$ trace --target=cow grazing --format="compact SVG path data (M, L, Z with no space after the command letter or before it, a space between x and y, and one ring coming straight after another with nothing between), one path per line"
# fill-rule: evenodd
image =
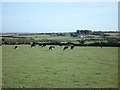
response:
M68 49L68 46L66 46L62 49L64 50Z
M75 49L74 48L73 44L71 47L71 50Z
M54 49L56 47L54 46L50 46L49 49L50 50Z
M17 44L14 48L15 49L19 48L18 47Z
M36 45L34 41L31 45L31 47L36 47L34 46Z
M35 47L35 44L31 44L31 47Z

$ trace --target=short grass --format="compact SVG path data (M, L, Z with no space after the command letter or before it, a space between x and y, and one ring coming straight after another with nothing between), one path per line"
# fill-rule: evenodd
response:
M2 49L0 45L0 89L2 89Z
M57 46L56 46L54 50L50 51L48 50L48 46L43 48L38 46L31 48L31 47L27 45L23 45L19 46L19 49L13 50L14 46L8 46L2 46L3 51L2 56L3 56L2 60L2 67L3 71L2 75L3 79L3 83L2 84L3 88L20 88L24 87L25 88L113 88L118 87L118 48L116 47L102 47L104 48L96 47L75 47L74 50L70 50L70 47L67 51L62 51L63 47Z

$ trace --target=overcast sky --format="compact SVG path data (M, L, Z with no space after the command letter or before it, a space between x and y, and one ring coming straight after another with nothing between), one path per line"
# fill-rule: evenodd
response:
M43 32L72 32L77 30L78 29L82 30L86 29L95 30L118 30L118 3L116 2L105 2L101 3L95 2L4 2L0 5L2 5L2 31L5 32Z

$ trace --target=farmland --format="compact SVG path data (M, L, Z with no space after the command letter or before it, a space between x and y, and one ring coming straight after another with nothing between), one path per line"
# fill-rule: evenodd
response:
M1 66L0 71L0 90L2 87L2 48L0 46L0 68Z
M56 46L54 50L50 51L48 49L49 45L43 48L39 46L38 46L31 48L30 45L19 45L19 48L15 50L13 48L15 47L12 45L3 45L2 48L2 71L3 69L2 76L2 84L3 88L114 88L118 87L118 47L102 47L104 48L96 47L87 47L77 46L72 50L68 49L68 50L63 51L63 45L62 47L58 46Z
M29 89L29 88L41 90L58 89L58 90L63 89L82 89L84 90L88 88L95 90L101 90L105 89L106 90L119 89L120 81L118 79L118 75L120 67L118 60L118 55L120 55L118 51L120 44L120 36L119 38L120 33L119 28L117 23L118 19L118 3L115 1L112 3L107 2L103 3L100 1L89 3L90 2L80 2L83 0L22 0L14 0L12 3L11 0L1 0L0 6L1 14L0 16L2 16L0 24L1 24L0 35L0 64L2 68L0 68L0 84L3 90L10 89Z
M89 30L77 30L76 32L72 32L60 33L33 33L29 34L31 33L23 34L25 33L21 34L2 34L2 42L0 42L1 45L1 43L7 45L24 44L30 44L31 42L40 43L46 43L50 45L56 45L54 44L60 45L60 44L64 45L65 43L68 44L66 43L71 43L78 46L84 45L85 46L99 46L101 45L106 46L119 47L120 45L120 38L118 37L119 33L120 32L112 32L114 33L108 32L102 32L96 31L98 32L93 32Z

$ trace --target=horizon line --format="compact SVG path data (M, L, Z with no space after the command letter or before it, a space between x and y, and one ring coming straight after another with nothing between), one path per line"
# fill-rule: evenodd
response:
M1 33L66 33L77 32L75 31L64 31L66 32L62 31L64 32L0 32ZM110 31L106 30L104 31L98 30L91 30L89 31L96 32L100 32L98 31L103 32L120 32L119 30L108 30ZM78 30L79 30L79 29L78 28Z

